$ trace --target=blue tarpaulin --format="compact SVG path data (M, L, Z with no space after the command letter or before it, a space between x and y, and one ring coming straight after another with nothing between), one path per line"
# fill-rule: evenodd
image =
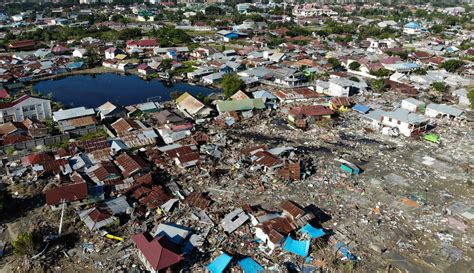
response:
M350 248L350 247L341 242L338 242L336 245L337 250L344 256L348 259L353 261L357 260L357 257L351 253Z
M264 268L250 257L248 257L243 259L238 262L239 264L242 268L244 273L256 273L263 272L264 270Z
M317 238L322 237L325 235L325 231L324 230L319 228L315 228L309 224L307 224L299 230L302 231L300 232L309 234L309 236L313 239Z
M210 272L215 273L220 273L224 272L224 271L232 259L233 258L225 253L223 253L219 256L208 265L207 268Z
M365 114L370 111L370 108L367 106L361 104L357 104L353 106L352 109L363 114Z
M294 240L289 235L285 241L283 248L284 250L295 254L300 256L305 257L307 256L309 251L310 241L308 240L302 241Z

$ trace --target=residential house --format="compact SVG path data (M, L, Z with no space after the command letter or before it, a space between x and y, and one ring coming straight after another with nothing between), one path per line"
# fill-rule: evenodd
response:
M122 54L126 54L123 51L117 48L113 47L112 47L105 50L105 59L110 60L111 60L115 59L118 55Z
M120 221L117 216L123 214L127 213L131 208L127 201L125 196L121 196L98 204L94 207L79 211L78 212L79 217L91 231L94 230L99 230L102 228Z
M413 113L405 109L399 108L394 111L390 112L383 112L381 118L381 124L393 128L398 128L399 132L404 135L408 137L414 134L419 134L425 132L429 121L429 119L421 115Z
M262 99L240 99L242 100L237 100L223 101L219 100L216 104L217 109L222 115L222 113L238 111L247 111L257 109L265 109L265 104L264 104Z
M422 114L425 110L425 103L416 99L412 98L405 98L407 99L403 99L401 103L401 108L405 109L411 112L422 112Z
M116 118L125 117L127 112L126 109L120 106L117 106L112 103L108 101L97 108L97 111L101 120L112 119Z
M78 58L82 58L86 57L87 54L87 50L84 48L77 48L73 51L72 56Z
M65 110L62 109L53 113L53 120L57 122L63 132L72 130L83 127L93 126L97 124L96 115L94 109L87 109L83 107L74 108Z
M330 118L334 113L332 110L322 105L308 105L306 106L296 107L289 110L288 113L288 120L293 123L298 127L302 128L306 128L307 125L313 123L318 120L325 118Z
M190 94L186 92L176 99L176 101L177 109L181 112L187 117L192 118L199 118L208 116L211 113L212 109L208 107L194 97Z
M137 248L137 255L147 270L153 273L164 272L171 272L173 267L180 263L184 259L180 252L178 246L171 241L165 236L159 236L154 238L148 233L140 233L131 237Z
M120 155L115 159L115 163L120 169L124 177L128 177L133 175L141 171L145 171L145 170L149 169L150 165L139 156L131 154L124 153Z
M455 118L459 118L463 115L464 111L461 110L451 106L443 104L442 104L431 103L426 106L425 114L426 116L435 118L446 117L451 119Z
M51 118L51 110L50 101L46 99L25 95L11 102L4 103L0 103L0 123L4 123L12 121L21 122L28 118L32 119L36 119L41 121L46 119Z
M60 209L63 202L67 205L78 206L84 203L89 196L89 192L88 187L86 182L79 182L75 183L71 183L60 185L56 187L49 189L45 192L46 202L54 211Z
M155 72L151 67L146 64L142 64L138 65L137 69L139 74L146 76L148 76L154 73Z

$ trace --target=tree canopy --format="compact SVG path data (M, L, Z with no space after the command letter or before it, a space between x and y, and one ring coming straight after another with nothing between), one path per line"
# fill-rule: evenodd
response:
M237 74L233 73L230 73L223 76L221 85L225 96L227 98L229 98L236 93L236 92L245 87L245 83L241 80Z
M465 64L463 61L455 59L451 60L448 60L440 64L439 67L440 68L444 69L449 72L455 72L459 69Z

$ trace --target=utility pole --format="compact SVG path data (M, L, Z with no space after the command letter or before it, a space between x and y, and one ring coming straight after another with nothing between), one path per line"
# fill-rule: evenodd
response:
M58 237L60 237L62 230L63 222L65 207L65 201L63 198L62 203L62 207L60 221L58 233Z

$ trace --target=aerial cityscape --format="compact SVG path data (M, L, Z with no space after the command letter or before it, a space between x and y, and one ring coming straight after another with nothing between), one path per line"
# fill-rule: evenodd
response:
M2 0L0 10L0 273L21 272L240 272L247 273L274 272L474 272L474 0L166 0Z

